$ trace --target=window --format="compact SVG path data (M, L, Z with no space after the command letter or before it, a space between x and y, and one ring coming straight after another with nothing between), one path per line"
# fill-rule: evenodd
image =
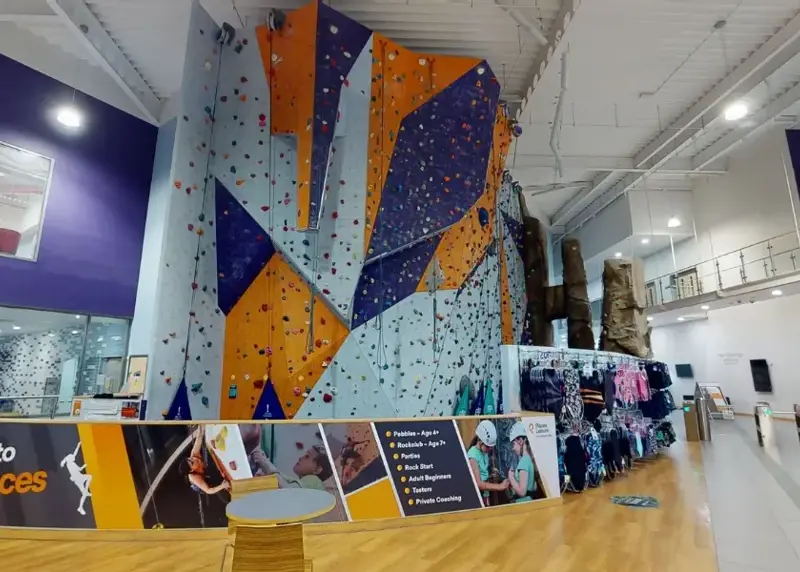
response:
M52 172L53 161L40 155L0 142L0 255L33 261L37 259L44 211Z
M123 319L52 312L0 306L0 415L37 416L51 417L70 414L73 395L119 392L123 381L123 366L127 349L129 322Z

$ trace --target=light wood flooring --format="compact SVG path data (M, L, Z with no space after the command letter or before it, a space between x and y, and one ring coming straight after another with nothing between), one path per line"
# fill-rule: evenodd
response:
M314 572L460 572L477 569L481 572L519 571L554 572L717 572L701 455L697 444L678 444L659 459L645 463L628 476L579 495L568 495L563 506L494 518L375 531L312 535L306 538L306 555L314 560ZM223 540L181 540L166 542L128 542L0 540L2 569L17 572L218 572L223 551ZM610 495L647 494L660 500L660 509L640 509L616 506L609 501Z

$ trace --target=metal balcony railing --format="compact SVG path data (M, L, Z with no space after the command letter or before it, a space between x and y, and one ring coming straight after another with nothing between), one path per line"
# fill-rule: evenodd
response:
M653 279L646 282L646 293L647 307L660 305L712 292L776 277L796 271L800 268L800 245L797 232L792 231L739 249Z

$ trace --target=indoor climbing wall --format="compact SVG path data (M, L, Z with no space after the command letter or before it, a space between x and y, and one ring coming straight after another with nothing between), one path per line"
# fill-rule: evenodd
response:
M148 383L146 389L148 418L217 418L219 410L222 348L225 321L217 306L213 216L213 195L208 192L207 179L217 79L221 63L221 55L216 37L218 28L204 10L194 3L188 31L183 78L173 147L170 180L172 185L163 240L162 259L152 263L161 265L156 294L153 330L156 334L150 356Z
M525 282L523 256L523 233L522 218L519 201L523 200L520 195L521 187L511 180L510 173L504 172L502 184L498 199L498 233L502 236L501 251L502 278L501 295L501 304L503 320L503 343L513 345L521 343L526 308Z
M171 415L188 395L190 413L217 402L203 403L216 374L220 419L362 417L449 415L454 411L459 380L467 375L476 390L488 382L500 396L499 347L506 337L518 337L524 292L514 231L519 215L503 172L511 135L509 121L499 99L500 83L484 60L414 53L317 1L302 8L288 13L281 29L238 29L232 42L197 50L198 73L188 61L183 91L192 90L185 123L205 128L174 160L176 192L186 203L173 235L176 295L174 317L183 317L183 332L167 332L159 360L173 384L157 379L175 395ZM180 173L180 169L207 169L203 177ZM184 280L190 290L177 292ZM194 183L205 192L193 194Z

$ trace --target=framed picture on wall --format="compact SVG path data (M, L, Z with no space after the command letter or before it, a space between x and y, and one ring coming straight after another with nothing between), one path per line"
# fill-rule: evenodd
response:
M37 260L43 219L48 196L54 160L0 141L0 256L9 257L33 261Z

